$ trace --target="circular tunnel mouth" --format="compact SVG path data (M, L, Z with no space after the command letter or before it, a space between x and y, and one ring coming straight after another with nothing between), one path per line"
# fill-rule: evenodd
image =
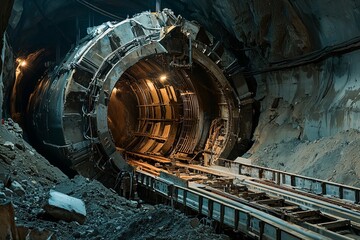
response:
M119 23L106 23L94 29L92 35L71 51L60 65L40 80L30 98L27 107L28 122L39 148L46 149L47 156L63 166L71 168L85 176L99 179L110 184L117 179L117 175L122 172L132 172L135 160L145 160L152 165L157 162L164 163L175 163L179 160L189 162L196 161L208 165L217 164L216 159L229 157L243 141L251 138L252 116L252 94L240 70L240 66L235 56L227 50L199 25L176 16L169 9L159 13L146 12Z
M220 86L212 74L195 61L192 68L175 68L170 66L166 54L159 54L139 61L124 73L115 85L112 91L108 105L108 121L109 131L117 150L129 159L144 158L159 162L169 162L174 159L178 160L191 161L195 160L202 161L205 152L212 156L219 155L226 142L221 140L227 133L226 124L223 118L222 106L227 106L229 99L225 100Z

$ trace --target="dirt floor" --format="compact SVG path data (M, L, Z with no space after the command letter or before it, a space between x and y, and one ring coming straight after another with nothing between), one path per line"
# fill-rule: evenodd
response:
M25 226L30 228L45 229L53 232L57 239L228 239L228 236L216 234L212 227L199 224L197 218L186 216L182 213L167 206L142 204L124 199L98 182L93 180L86 179L80 176L70 179L59 170L53 166L22 139L20 130L11 121L0 127L0 203L10 199L15 209L15 222L17 226ZM50 218L44 213L43 206L47 199L50 188L83 200L86 206L87 216L86 222L82 226L76 222L67 222ZM5 187L9 178L20 183L22 190L11 190Z
M23 226L33 229L45 229L53 232L57 239L229 239L228 235L216 235L214 229L208 225L198 224L197 218L188 216L165 205L155 205L143 204L125 199L96 181L87 179L80 176L70 179L57 168L53 166L22 139L22 132L16 124L10 121L0 126L0 203L10 199L15 209L15 221L17 226ZM253 164L265 166L286 171L360 187L360 172L359 153L360 145L360 130L349 130L337 134L331 137L324 138L311 142L294 139L287 142L283 142L258 146L255 153L248 155ZM67 222L52 218L45 214L43 207L47 199L50 189L84 200L88 217L82 226L76 222ZM8 177L13 181L17 181L23 190L11 190L5 187Z
M322 179L353 186L360 187L360 158L359 154L360 144L360 130L351 129L346 131L341 132L333 136L319 139L314 141L303 141L295 139L285 142L270 144L265 144L252 150L252 155L248 156L253 164L281 170L316 178Z

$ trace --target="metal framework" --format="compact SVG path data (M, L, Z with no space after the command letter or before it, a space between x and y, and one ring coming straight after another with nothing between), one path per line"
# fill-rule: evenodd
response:
M209 34L197 24L175 16L169 9L154 13L145 12L118 23L109 22L93 29L90 35L81 41L79 45L68 54L63 63L50 74L41 80L31 98L28 107L32 128L41 148L46 149L49 158L56 160L59 165L71 167L84 175L91 177L102 175L117 175L119 171L132 171L125 159L125 154L160 161L164 158L191 161L195 158L211 163L219 157L227 157L237 143L250 137L252 129L251 119L252 115L251 101L244 101L244 111L240 111L240 102L238 96L249 93L247 85L241 74L236 74L236 58ZM113 101L118 101L111 95L116 94L118 83L127 81L137 98L138 120L137 130L129 144L119 145L115 139L118 130L108 125L116 120L116 114L109 116L109 107ZM167 84L163 83L154 74L162 71L170 72L170 76ZM250 121L240 123L241 117ZM231 85L242 86L234 89Z
M256 175L250 176L244 167L257 173L260 167L249 165L233 165L208 167L178 163L176 167L183 168L182 172L174 171L135 161L130 163L137 168L137 180L138 184L167 198L172 205L176 204L191 209L208 218L217 221L222 225L255 239L360 239L360 206L355 202L351 202L347 199L340 199L332 196L314 194L309 192L305 195L303 189L293 189L290 183L285 182L280 186L276 184L276 179L272 179L263 175ZM355 192L359 192L359 189L348 186L341 186L345 189L350 189ZM271 169L266 169L267 172L277 173L278 171ZM296 175L300 179L307 179L306 177ZM242 166L243 171L240 173L238 166ZM319 182L325 182L317 179L310 179ZM335 183L326 182L335 186ZM230 161L223 159L221 161Z

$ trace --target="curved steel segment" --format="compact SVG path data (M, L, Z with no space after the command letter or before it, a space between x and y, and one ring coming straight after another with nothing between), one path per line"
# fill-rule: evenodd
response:
M213 164L218 157L226 157L237 143L240 136L249 136L252 128L242 129L240 103L237 95L243 95L249 91L241 75L227 73L228 68L233 70L236 59L209 34L197 24L175 16L169 9L158 13L145 12L119 23L107 23L93 29L80 45L71 51L60 66L40 81L30 100L28 108L31 118L31 126L41 148L45 148L51 157L61 165L71 167L86 176L95 177L110 175L116 178L118 171L131 170L125 158L144 158L152 161L169 162L173 160L199 161L206 165ZM243 87L234 89L230 83L235 81ZM126 125L123 119L133 120ZM135 101L134 106L128 106Z

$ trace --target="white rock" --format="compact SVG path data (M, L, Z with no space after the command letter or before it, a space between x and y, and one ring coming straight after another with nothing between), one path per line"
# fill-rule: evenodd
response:
M43 207L46 212L55 218L60 220L69 221L67 222L76 221L82 224L86 221L86 210L84 202L80 199L72 197L62 193L50 189L50 196L46 205Z
M14 123L14 121L10 118L9 117L7 121L8 125L12 126Z
M6 147L7 147L12 150L16 149L15 148L15 147L14 143L10 142L11 141L7 141L2 145Z
M23 187L22 188L21 184L16 181L15 181L11 182L11 184L10 189L18 195L21 196L25 195L25 191Z
M18 123L14 123L14 131L17 133L22 133L23 131L21 127L20 127Z

